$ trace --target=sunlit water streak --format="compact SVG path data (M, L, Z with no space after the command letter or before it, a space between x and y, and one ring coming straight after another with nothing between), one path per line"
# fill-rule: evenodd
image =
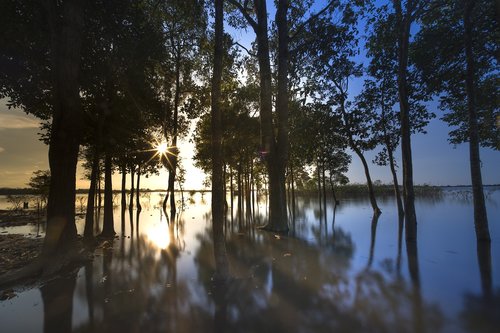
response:
M97 332L111 331L128 332L209 332L221 327L230 332L484 332L499 325L500 271L500 191L489 193L487 201L491 235L492 295L486 295L481 285L472 217L472 203L467 194L459 192L438 197L419 198L416 203L418 222L418 282L409 273L410 264L404 240L398 249L398 221L394 198L379 198L382 213L373 229L372 211L366 198L344 199L335 210L329 199L326 209L320 207L316 198L299 198L289 236L279 236L258 230L252 226L266 221L265 206L261 204L253 222L239 221L237 212L233 212L233 224L229 212L226 227L226 246L231 278L222 289L213 282L215 269L210 222L210 194L186 196L187 207L173 223L161 213L159 193L144 194L141 201L143 208L138 224L136 211L125 213L125 229L121 229L120 208L115 209L115 230L119 237L114 240L112 248L97 249L95 260L79 270L77 275L52 282L60 288L33 289L19 293L18 297L0 303L0 320L2 331L11 332L43 332L44 321L52 331ZM73 308L60 318L51 316L56 306L49 299L68 295ZM32 225L8 230L29 233L37 232ZM78 218L78 231L83 233L83 220Z

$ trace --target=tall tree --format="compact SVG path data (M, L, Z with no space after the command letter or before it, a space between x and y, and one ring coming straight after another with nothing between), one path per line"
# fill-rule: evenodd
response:
M430 91L440 96L440 108L446 112L443 119L455 128L450 133L450 142L454 144L469 142L469 155L474 207L474 219L477 240L489 242L490 238L482 182L480 154L479 146L500 150L500 130L495 123L500 115L498 104L498 74L498 58L500 30L495 15L495 4L488 1L437 1L437 5L423 15L421 29L416 37L416 45L413 57ZM441 36L447 36L446 40Z
M179 150L177 146L179 137L185 134L189 128L185 117L193 118L194 107L196 92L199 88L196 83L195 76L199 62L201 45L204 38L206 27L206 16L203 1L198 0L170 1L162 3L163 23L167 56L164 65L164 79L163 92L165 101L163 122L163 129L165 140L170 141L169 153L167 157L167 167L169 171L168 186L168 196L166 196L163 205L165 211L169 199L171 216L175 216L176 212L175 197L175 187Z
M49 150L49 163L51 171L51 180L47 208L47 228L43 251L47 255L70 244L76 239L75 212L75 202L76 168L82 128L82 110L79 92L79 83L83 27L84 21L84 1L78 0L70 0L59 3L55 1L45 0L44 7L48 20L51 44L52 98L52 119Z
M403 178L403 191L405 218L405 228L407 241L416 241L417 234L416 232L417 224L414 199L415 201L415 196L413 180L413 168L411 144L411 134L409 93L408 74L411 27L417 18L427 0L392 0L393 4L395 17L395 25L397 33L397 52L398 56L397 69L397 76L401 123L401 143Z
M211 101L212 163L212 214L213 236L215 260L217 269L218 277L224 279L227 275L227 261L225 249L225 243L223 227L224 223L224 205L225 199L223 169L222 142L221 88L221 82L223 67L223 0L215 0L215 22L214 61L212 82Z

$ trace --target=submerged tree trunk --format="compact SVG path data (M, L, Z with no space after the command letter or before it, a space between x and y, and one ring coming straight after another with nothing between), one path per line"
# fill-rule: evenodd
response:
M413 2L410 4L406 4L406 11L404 14L402 9L401 0L394 0L397 23L399 31L398 42L398 87L401 121L401 144L402 156L403 178L403 189L405 220L406 239L410 241L416 241L417 233L417 225L414 201L415 197L414 193L412 161L410 115L407 76L410 29L412 21L412 12Z
M87 204L87 208L85 222L84 233L84 237L87 241L93 239L94 219L94 208L96 187L97 177L97 171L99 162L99 158L97 150L97 146L93 154L92 166L90 180L90 185L88 193Z
M132 211L134 206L134 202L135 184L134 175L135 177L135 170L133 166L131 166L130 178L131 182L130 194L129 203L129 210Z
M112 167L111 156L109 152L105 152L105 188L104 207L103 230L101 234L104 237L112 237L115 235L113 215L113 203L112 180Z
M121 215L120 213L121 221L121 231L123 237L125 233L125 221L126 201L126 166L124 163L121 167L121 176L122 174L121 181Z
M84 21L84 0L69 0L59 4L53 1L46 0L44 3L48 20L51 40L51 66L53 90L53 109L49 150L49 164L51 172L51 179L47 207L47 227L43 247L43 254L48 255L57 250L73 244L77 236L75 221L75 202L76 170L80 140L82 129L82 110L79 92L79 81L82 40L82 32Z
M288 231L285 188L285 170L287 154L287 133L283 133L283 129L287 129L288 110L287 77L288 53L288 30L286 17L287 7L285 1L279 1L277 13L277 21L279 45L278 50L278 95L276 100L278 116L278 143L275 141L272 111L272 92L270 60L266 0L255 0L255 6L257 17L257 23L254 28L257 36L259 69L260 77L260 116L262 149L265 157L269 181L269 221L265 228L273 231L284 232Z
M169 158L171 161L169 176L168 181L168 189L170 200L170 214L172 218L175 218L176 212L175 191L176 171L177 173L178 155L177 141L178 131L178 117L180 97L180 59L181 55L180 53L180 49L178 49L178 53L176 57L175 74L175 88L174 103L173 126L173 130L172 147L173 151Z
M121 183L121 208L123 212L126 208L126 166L124 163L121 168L121 176L122 174Z
M229 268L226 253L223 225L224 221L224 204L225 200L224 191L223 163L222 148L222 113L220 105L221 91L221 81L223 66L223 0L215 0L215 38L214 61L214 67L212 80L211 103L212 159L212 201L211 205L212 209L213 238L214 246L214 256L216 268L215 281L224 281L228 278Z
M372 218L371 227L371 235L370 246L368 263L367 264L367 268L371 268L373 262L375 245L376 239L377 226L378 224L378 219L380 215L375 213Z
M467 100L468 122L469 128L469 142L471 181L472 185L474 208L474 221L477 241L482 242L490 242L490 236L485 203L482 180L481 169L477 115L475 102L474 75L474 60L472 34L472 26L471 17L475 4L475 0L466 0L464 12L464 40L466 60L466 75L465 79Z
M394 192L396 199L398 210L398 216L402 217L403 215L404 217L404 210L399 187L396 170L394 158L392 150L390 149L390 145L386 143L386 146L388 154L389 164L391 172L393 179Z
M355 146L351 144L351 148L353 149L360 159L363 165L364 170L367 181L367 185L369 193L370 201L374 214L380 214L381 212L377 204L375 196L372 182L369 170L368 165L364 156L360 150Z
M141 169L139 165L137 173L137 179L136 194L136 198L137 210L140 211L142 210L142 207L140 203L140 185Z

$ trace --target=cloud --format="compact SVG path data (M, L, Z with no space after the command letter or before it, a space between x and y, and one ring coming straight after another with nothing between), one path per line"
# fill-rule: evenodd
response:
M4 152L6 150L2 147L0 147L0 153Z
M6 113L0 112L0 130L5 129L13 129L36 128L40 128L40 121L34 118L27 115L21 114L16 114Z

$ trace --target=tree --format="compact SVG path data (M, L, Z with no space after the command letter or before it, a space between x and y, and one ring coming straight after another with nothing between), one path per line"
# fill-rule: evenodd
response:
M317 99L327 99L333 113L331 117L337 117L337 130L343 135L345 141L361 160L365 173L371 204L375 214L380 213L375 197L368 164L364 155L364 151L374 149L376 145L372 131L374 121L372 110L365 108L358 98L353 103L349 98L349 84L352 79L362 75L362 66L355 63L352 59L357 53L356 25L358 14L350 4L344 4L340 9L341 20L337 21L330 15L316 21L309 26L308 32L310 41L307 51L311 59L307 67L309 74L308 88L312 96Z
M46 202L49 191L50 183L50 170L37 170L33 172L33 173L28 184L36 193L36 194L40 196L42 204Z
M167 57L163 63L164 81L163 89L164 101L164 115L162 121L164 137L166 141L170 141L171 154L167 155L167 167L169 171L168 188L168 194L165 198L163 205L164 211L168 200L170 197L170 209L172 218L176 214L175 195L175 186L179 151L177 147L178 137L187 132L189 128L185 117L194 118L200 108L198 100L201 88L196 84L195 73L199 70L201 50L205 36L207 22L203 1L195 0L189 1L169 1L161 4L165 42Z
M213 235L215 259L217 271L217 278L225 279L228 273L228 267L226 255L223 225L224 227L224 204L225 200L223 170L222 141L221 89L221 83L223 67L223 0L215 0L215 30L214 53L214 60L211 97L211 132L212 136L211 140L212 150L212 215Z
M495 15L495 4L487 1L473 1L455 2L442 0L422 17L422 26L416 38L416 45L414 55L415 61L431 92L440 96L440 108L446 112L443 119L456 128L450 132L450 142L455 144L469 142L470 162L474 207L474 217L477 241L489 242L490 238L482 182L480 154L479 145L499 150L499 128L494 124L500 113L497 105L498 97L497 80L498 62L498 40L500 33ZM446 41L441 36L447 36Z

